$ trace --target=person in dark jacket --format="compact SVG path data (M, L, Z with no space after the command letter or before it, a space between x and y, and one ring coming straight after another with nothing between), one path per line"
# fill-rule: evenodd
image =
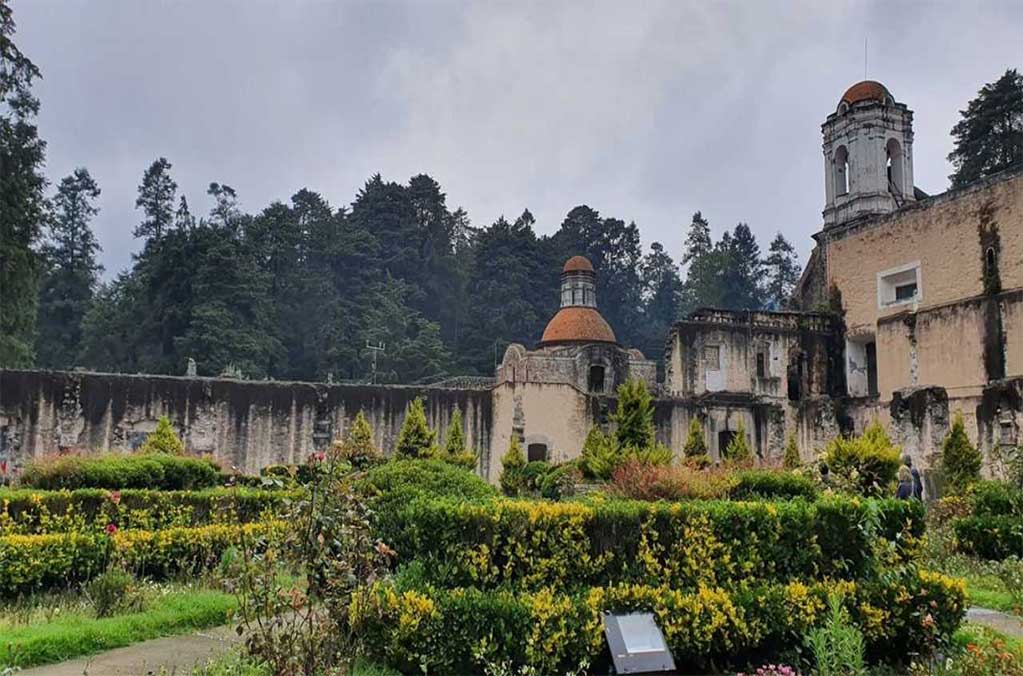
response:
M913 491L912 497L918 500L922 500L922 496L923 490L921 477L919 471L913 467L911 456L907 454L902 457L903 465L909 468L911 474Z
M902 465L898 471L898 486L896 494L896 498L902 500L908 500L914 498L914 491L912 475L909 467Z

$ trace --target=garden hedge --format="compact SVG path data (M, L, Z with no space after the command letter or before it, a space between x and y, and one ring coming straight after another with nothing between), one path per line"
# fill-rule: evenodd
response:
M222 480L219 466L210 459L157 453L129 455L110 453L97 455L71 455L42 458L29 463L22 473L19 480L22 486L41 489L52 489L105 488L110 489L141 488L169 490L191 490L215 486Z
M729 490L729 497L734 500L751 499L779 499L802 498L812 500L818 497L819 491L817 484L811 479L806 476L790 471L768 470L745 470L736 473L736 484Z
M543 588L531 594L500 590L415 588L384 582L356 595L350 614L356 631L370 655L406 672L482 673L487 665L531 666L539 673L567 673L582 669L592 673L607 673L601 617L604 611L652 610L681 670L716 671L724 665L742 666L778 658L780 651L799 645L808 629L824 620L828 592L840 593L853 619L862 628L871 658L886 661L904 660L917 651L925 652L953 634L965 611L965 590L962 582L923 571L872 583L832 582L749 585L732 592L704 586L684 590L658 586L622 585L588 588L569 595Z
M95 535L76 533L33 535L12 535L0 537L0 597L64 587L86 580L104 570L111 561L125 564L131 571L158 578L180 575L192 575L218 564L225 550L238 544L243 536L261 535L280 527L278 523L265 522L240 525L212 525L196 528L173 528L155 531L119 530L108 535Z
M923 507L918 501L872 500L830 498L812 502L797 500L773 502L688 501L673 503L601 500L584 503L557 503L503 499L476 503L442 499L412 501L379 526L379 536L397 551L400 563L420 561L434 583L444 586L493 588L509 582L526 591L549 586L564 588L622 583L667 584L676 587L728 584L751 579L781 581L831 578L856 579L873 573L877 545L882 539L894 543L895 554L905 561L915 552L915 542L924 532Z
M980 481L973 487L971 498L974 516L1003 516L1014 515L1023 519L1023 489L1002 481Z
M177 526L198 526L213 523L243 523L257 520L266 513L276 511L287 501L301 495L301 491L264 490L248 488L213 488L197 491L160 491L145 489L128 489L117 491L102 489L86 489L51 491L28 489L0 489L0 535L103 531L111 523L122 529L141 529L152 530Z
M956 520L953 524L956 549L964 553L991 560L1001 560L1011 556L1023 557L1023 518L1018 515L983 515L968 517Z

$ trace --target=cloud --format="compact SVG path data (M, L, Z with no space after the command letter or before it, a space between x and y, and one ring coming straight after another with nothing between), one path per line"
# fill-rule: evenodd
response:
M847 86L863 77L863 40L868 39L868 71L915 111L915 172L918 184L932 193L947 187L949 130L969 98L1008 67L1021 67L1018 44L1023 8L1016 3L968 6L876 3L531 2L151 2L14 0L18 44L42 68L40 132L48 142L48 172L53 183L81 164L90 168L103 190L97 228L109 274L131 263L135 189L147 164L163 154L194 208L206 208L205 185L214 180L235 186L247 211L256 211L305 187L319 191L336 206L347 204L373 172L399 181L423 171L440 181L452 206L463 205L478 226L529 207L543 232L553 232L569 209L581 203L639 224L645 242L663 241L676 259L691 212L701 209L717 232L746 221L765 245L777 230L794 242L805 261L824 201L819 126Z

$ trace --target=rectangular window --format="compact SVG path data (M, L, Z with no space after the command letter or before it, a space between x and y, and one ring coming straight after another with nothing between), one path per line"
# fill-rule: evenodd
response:
M762 352L758 352L756 356L756 369L758 378L767 378L766 361L766 355Z
M915 282L912 283L901 285L895 287L895 297L896 301L907 301L912 299L916 296L917 286Z
M720 370L720 346L715 345L704 346L704 365L707 370Z
M916 262L884 271L877 274L877 288L878 308L883 309L892 306L922 301L923 296L921 280L920 263Z

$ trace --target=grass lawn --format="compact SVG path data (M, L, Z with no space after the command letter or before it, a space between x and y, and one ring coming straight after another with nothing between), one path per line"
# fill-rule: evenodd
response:
M16 607L0 609L0 667L25 667L62 661L76 657L124 646L162 636L187 632L224 624L229 621L237 604L234 596L217 591L168 587L150 597L144 610L105 618L96 618L87 604L79 602L54 603L52 599L30 608Z

